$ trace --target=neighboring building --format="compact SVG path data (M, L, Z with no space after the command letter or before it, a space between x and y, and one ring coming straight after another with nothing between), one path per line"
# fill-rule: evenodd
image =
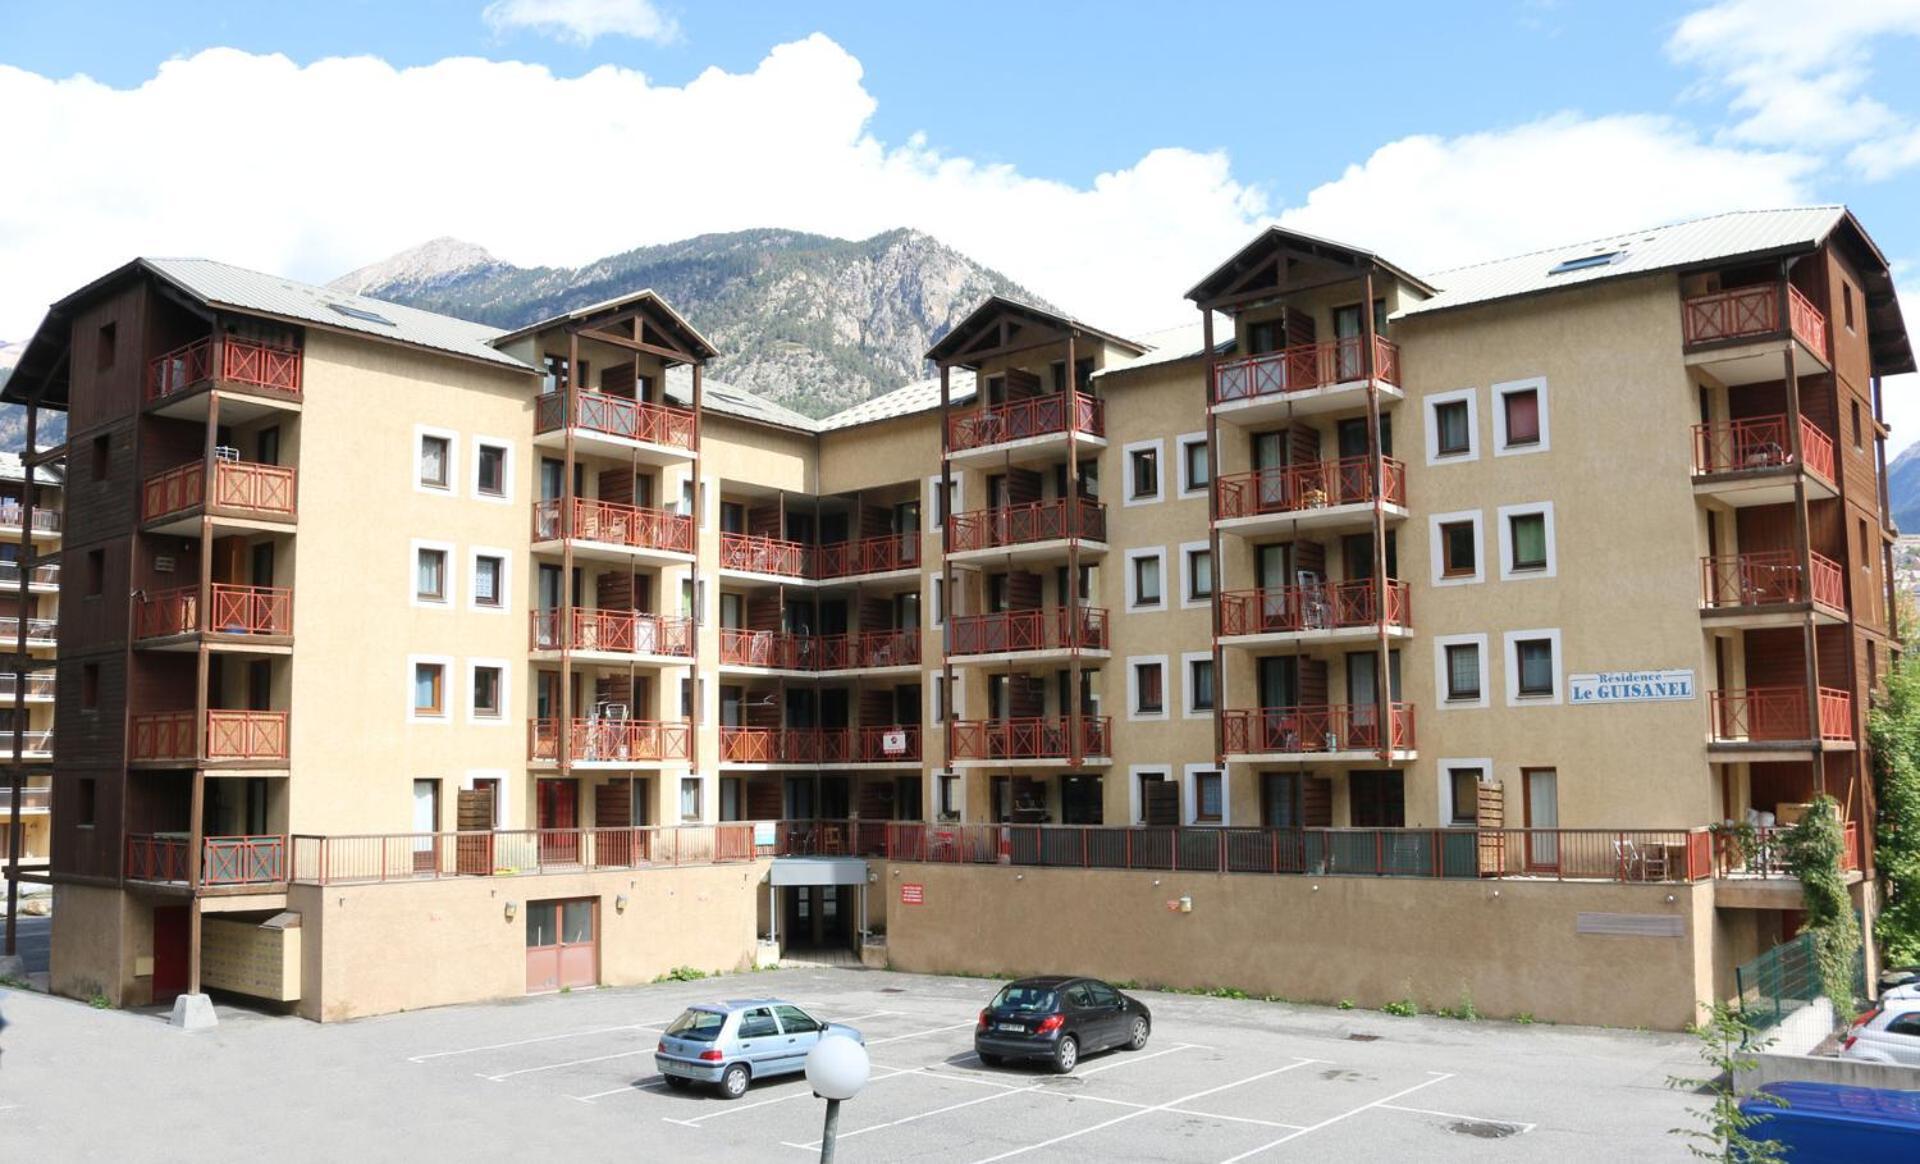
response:
M0 778L0 863L10 859L18 836L20 865L37 873L44 870L49 855L54 703L54 656L57 645L62 511L61 467L57 460L35 469L36 487L29 510L25 466L19 455L0 453L0 611L0 648L23 661L0 675L0 762L6 774ZM16 771L20 778L18 829L15 825L13 785Z
M1879 379L1914 366L1885 262L1843 208L1733 214L1420 278L1364 250L1269 229L1193 288L1198 325L1131 339L1005 299L989 299L931 349L940 375L816 422L701 376L714 348L657 296L643 291L509 333L197 260L138 260L54 305L5 396L70 411L68 635L60 656L54 988L141 1003L207 984L289 1001L326 1018L752 961L757 940L844 944L883 929L893 965L921 969L1041 969L1076 949L1076 967L1126 978L1375 1002L1468 986L1488 1012L1678 1027L1752 955L1788 935L1799 900L1764 827L1826 790L1843 804L1860 907L1873 916L1865 708L1895 654ZM1728 818L1762 824L1747 850L1708 830Z

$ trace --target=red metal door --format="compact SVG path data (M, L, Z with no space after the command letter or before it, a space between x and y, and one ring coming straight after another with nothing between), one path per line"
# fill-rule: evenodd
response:
M597 899L582 899L528 902L525 932L527 992L536 993L597 985L598 974L597 918Z
M154 907L153 914L153 969L152 980L153 1000L156 1004L169 1002L187 989L190 930L188 907L184 906Z

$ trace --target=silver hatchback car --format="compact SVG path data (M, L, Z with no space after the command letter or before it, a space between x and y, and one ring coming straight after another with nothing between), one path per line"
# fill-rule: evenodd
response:
M842 1024L822 1023L794 1004L778 999L734 999L689 1007L667 1027L656 1049L656 1066L671 1088L684 1089L697 1082L716 1085L722 1098L737 1099L744 1095L753 1080L804 1071L806 1055L826 1032L865 1043L859 1030Z

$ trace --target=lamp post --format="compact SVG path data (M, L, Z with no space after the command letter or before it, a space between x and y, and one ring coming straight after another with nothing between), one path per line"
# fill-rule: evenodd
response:
M815 1095L827 1101L820 1158L822 1164L833 1164L839 1105L842 1100L853 1098L867 1083L870 1072L869 1057L864 1045L856 1039L834 1032L829 1028L809 1052L805 1061L805 1075Z

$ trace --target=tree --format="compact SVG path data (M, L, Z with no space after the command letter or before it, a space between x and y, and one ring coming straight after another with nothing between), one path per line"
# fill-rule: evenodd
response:
M1820 794L1808 806L1803 818L1783 835L1782 841L1789 867L1800 882L1806 919L1802 931L1813 935L1815 954L1823 992L1833 1004L1836 1016L1845 1022L1855 1015L1854 979L1861 946L1861 934L1844 878L1842 862L1845 841L1837 803L1830 795Z
M1868 721L1879 817L1875 824L1875 867L1884 884L1882 906L1874 924L1884 962L1895 966L1920 960L1920 669L1920 665L1905 659L1888 674L1884 694L1877 700Z
M1689 1139L1688 1150L1695 1157L1737 1164L1785 1164L1785 1145L1774 1139L1755 1139L1752 1130L1772 1117L1766 1114L1749 1114L1741 1109L1742 1101L1751 1099L1764 1106L1785 1107L1787 1102L1767 1092L1739 1092L1733 1083L1736 1073L1753 1069L1758 1064L1754 1055L1771 1043L1756 1041L1757 1029L1741 1008L1721 1001L1702 1005L1708 1013L1707 1021L1696 1029L1702 1060L1715 1072L1711 1078L1668 1077L1668 1087L1705 1093L1713 1100L1707 1108L1690 1112L1703 1127L1678 1127L1669 1133Z

